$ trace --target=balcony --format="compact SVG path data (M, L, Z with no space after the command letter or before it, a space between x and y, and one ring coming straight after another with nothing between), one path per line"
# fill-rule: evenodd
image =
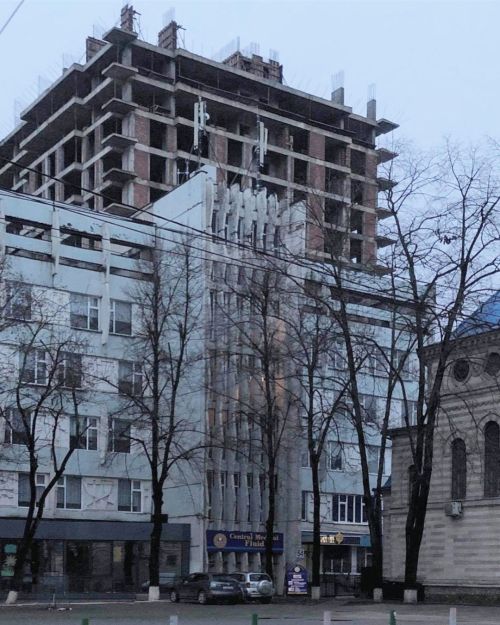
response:
M118 62L112 63L103 70L102 73L105 77L110 78L116 80L125 81L134 75L139 71L134 67L124 65Z
M376 148L376 152L378 160L378 165L388 162L392 160L398 156L398 154L397 153L382 147L377 149Z
M376 210L377 217L380 221L381 220L388 218L392 216L392 212L388 209L384 207L377 207Z
M382 119L377 120L376 134L377 136L388 133L397 129L399 125L384 118L380 118Z
M110 112L122 115L125 115L132 111L136 108L136 104L132 102L123 100L120 98L112 98L106 102L102 106L102 112L106 113Z
M384 177L377 177L377 182L379 189L380 192L383 192L388 191L393 188L397 185L397 182Z
M396 240L386 236L381 235L377 235L375 238L378 247L381 248L396 244Z
M112 133L104 138L102 141L102 147L109 147L115 149L119 151L123 151L137 143L137 139L132 137L127 136L119 133Z
M134 172L115 167L110 169L103 173L103 181L122 184L131 180L137 176Z

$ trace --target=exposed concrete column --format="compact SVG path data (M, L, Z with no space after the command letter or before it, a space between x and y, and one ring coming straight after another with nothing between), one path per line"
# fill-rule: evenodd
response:
M208 156L214 160L215 160L217 168L217 183L226 183L227 179L227 172L219 166L227 164L228 144L227 138L221 135L211 134L211 139L212 137L213 153Z

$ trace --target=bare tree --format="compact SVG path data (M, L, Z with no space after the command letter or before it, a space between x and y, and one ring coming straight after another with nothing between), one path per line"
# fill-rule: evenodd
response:
M43 517L47 498L62 477L75 448L73 444L66 445L62 438L70 423L74 419L76 438L85 433L85 427L79 419L79 406L85 399L82 362L83 345L69 329L61 328L58 322L58 311L41 295L35 296L31 286L17 280L4 283L5 300L3 312L2 345L4 352L2 377L3 381L0 391L0 414L5 422L4 445L4 461L26 468L19 476L19 495L26 510L22 537L18 544L7 603L14 603L22 586L24 571L37 530Z
M157 245L145 267L148 279L141 282L129 295L136 311L137 330L123 367L127 368L119 380L118 389L123 399L120 410L129 417L122 435L128 437L144 454L151 474L152 496L152 529L150 539L149 574L149 600L157 600L159 596L159 576L161 541L165 503L165 486L174 466L193 464L204 449L202 414L190 404L191 398L196 396L196 388L202 390L201 338L203 334L199 324L202 300L200 293L200 268L192 253L192 247L187 237L180 237L177 242L167 247Z
M240 387L242 377L247 378L247 393L238 388L236 397L232 388L226 391L228 397L236 401L239 414L244 416L248 425L251 450L248 455L250 461L259 465L266 480L259 485L265 494L265 536L264 555L266 572L274 579L273 551L277 517L278 496L284 463L284 454L293 429L295 410L293 395L288 391L289 373L286 358L286 324L283 320L286 306L283 272L275 270L274 263L267 263L264 258L253 270L243 264L239 266L238 279L228 281L226 285L237 302L229 308L222 303L218 308L224 321L229 324L240 353Z
M406 421L413 465L406 529L405 582L408 589L415 586L417 579L419 554L424 527L433 466L434 436L439 410L443 380L456 346L457 330L460 336L460 323L490 291L494 279L498 274L499 208L500 188L494 155L482 147L466 148L447 142L442 154L429 158L408 149L388 168L387 176L398 181L398 185L385 192L386 207L393 219L388 225L388 233L397 241L388 259L395 276L402 278L408 286L407 301L411 303L412 313L405 321L414 342L408 347L417 354L416 373L419 381L415 422ZM426 345L433 344L433 364L429 369L426 359Z
M300 413L302 425L300 435L305 430L308 457L312 480L313 512L312 587L319 589L313 593L319 598L320 578L321 530L321 503L322 499L320 463L325 461L325 455L334 453L326 445L335 443L336 453L342 453L339 427L340 415L345 413L349 404L348 399L348 384L343 372L343 351L340 347L338 326L334 319L317 300L317 286L308 282L304 292L296 294L297 307L293 309L293 314L286 315L287 350L286 354L293 366L294 384L288 384ZM306 297L308 291L312 297Z

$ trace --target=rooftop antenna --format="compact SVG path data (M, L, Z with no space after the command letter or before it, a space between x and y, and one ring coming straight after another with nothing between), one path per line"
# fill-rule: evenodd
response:
M278 51L274 49L270 49L269 52L269 60L278 63L279 61L279 53Z

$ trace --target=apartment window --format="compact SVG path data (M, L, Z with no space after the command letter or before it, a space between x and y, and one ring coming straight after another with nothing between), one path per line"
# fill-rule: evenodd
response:
M344 494L333 494L332 521L344 523L367 523L364 500L362 495Z
M237 230L237 242L239 243L243 243L244 225L244 221L243 217L239 217L238 219Z
M122 453L130 453L130 441L131 429L130 422L122 419L114 418L109 420L108 443L108 451Z
M28 473L18 473L18 507L29 507L31 498L30 477ZM36 503L38 503L45 489L46 481L46 475L37 473L35 476L36 498Z
M49 355L46 350L38 349L33 349L25 354L21 354L21 363L22 381L29 384L44 385L48 384Z
M491 421L486 424L484 431L485 443L485 454L484 463L485 467L484 490L485 497L496 497L500 495L500 443L500 430L499 425L495 422Z
M361 395L360 398L361 404L364 410L364 415L367 422L377 423L377 397L370 395Z
M58 368L58 382L61 386L69 388L82 388L82 355L66 352L61 353L61 361Z
M451 446L452 468L452 473L451 496L452 500L461 500L466 498L466 474L467 470L466 463L466 446L463 439L458 438L453 441Z
M91 330L99 330L99 298L75 293L70 293L70 324L72 328Z
M343 457L341 445L337 442L333 441L328 441L327 448L327 468L330 470L336 470L341 471L343 468Z
M207 492L207 516L209 520L212 520L213 492L214 484L214 471L210 470L206 472Z
M247 503L247 522L251 522L251 510L253 493L253 489L254 481L252 473L247 473L247 498L248 496Z
M378 473L379 453L379 446L366 445L366 453L369 473Z
M224 521L225 513L225 501L226 497L227 477L227 472L221 470L220 475L220 482L221 504L221 517Z
M118 389L119 393L130 396L141 396L143 389L143 373L142 364L138 362L126 361L119 361L118 384Z
M253 220L255 221L252 221L251 232L251 245L253 249L257 249L257 235L258 231L257 230L257 221Z
M407 379L411 376L410 367L410 356L408 352L403 350L396 350L395 355L395 359L394 366L396 370L403 379Z
M98 432L98 419L94 417L71 417L70 422L70 447L74 449L97 450Z
M302 491L301 494L301 520L306 521L308 520L309 504L309 497L310 493L307 491Z
M15 409L6 409L6 422L4 442L10 444L28 445L28 436L25 425L29 428L31 427L31 420L29 414L24 414L24 419L28 420L30 421L25 423L23 419L23 416L19 410Z
M25 284L18 282L7 282L6 287L6 300L4 313L7 318L22 320L31 320L32 296L32 290L30 285Z
M138 512L142 512L142 501L141 480L118 479L118 511Z
M132 333L132 305L129 303L115 300L111 300L110 305L110 319L109 332L113 334L117 334L130 336Z
M241 481L241 476L239 472L233 474L234 501L234 515L233 513L234 522L239 522L239 496Z
M308 450L303 450L301 453L301 467L304 468L309 468L310 466L310 455Z
M411 425L415 425L417 422L417 402L410 400L402 400L402 411L403 409L402 418L402 425L404 428L407 424Z
M215 243L217 240L218 230L217 226L218 218L218 211L214 210L212 211L211 222L211 226L212 238Z
M63 509L81 509L81 477L71 476L63 476L57 481L56 496L56 507Z
M268 240L268 225L266 222L263 226L262 237L262 247L263 251L267 251L267 247L268 243L267 238Z

